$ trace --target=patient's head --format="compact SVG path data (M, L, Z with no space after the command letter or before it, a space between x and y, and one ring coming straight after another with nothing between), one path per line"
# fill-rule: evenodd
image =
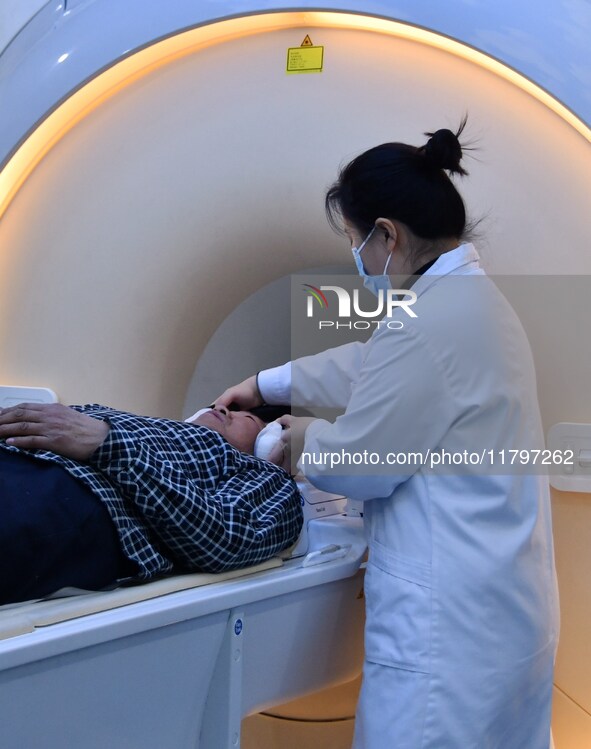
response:
M232 410L218 405L203 413L191 422L210 428L221 434L229 443L241 451L253 454L256 438L261 430L271 421L290 410L285 407L264 406L247 411Z
M211 410L206 412L197 417L192 423L202 425L214 430L219 433L232 445L243 452L254 453L254 446L256 437L266 424L263 420L249 411L232 411L223 406L216 406Z

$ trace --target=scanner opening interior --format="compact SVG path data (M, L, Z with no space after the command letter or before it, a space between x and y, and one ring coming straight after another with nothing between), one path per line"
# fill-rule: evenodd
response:
M156 69L114 95L75 126L49 152L18 191L1 222L3 383L51 386L64 402L94 401L161 416L180 417L195 365L210 338L231 311L267 283L303 268L347 261L349 248L329 228L323 215L323 194L342 164L367 147L389 140L422 143L424 130L456 126L466 110L470 118L467 134L478 146L466 163L470 176L459 184L473 217L483 217L479 247L489 271L507 273L529 273L534 259L537 273L585 273L591 259L555 253L556 236L563 247L575 246L583 234L589 155L587 140L551 110L519 88L471 62L425 44L368 31L324 27L281 29L212 45ZM285 75L286 49L299 44L309 31L315 44L325 46L325 69L319 74ZM257 370L257 337L227 342L238 360ZM220 372L220 387L233 382L233 372Z

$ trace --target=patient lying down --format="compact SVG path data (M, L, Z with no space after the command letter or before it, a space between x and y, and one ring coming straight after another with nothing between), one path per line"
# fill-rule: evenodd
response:
M221 406L199 416L191 423L139 416L97 405L76 406L24 404L0 410L0 604L38 598L67 586L96 590L123 580L148 580L163 573L197 571L224 571L261 562L296 541L302 525L301 510L296 484L283 469L252 456L255 439L266 423L251 412L231 412Z

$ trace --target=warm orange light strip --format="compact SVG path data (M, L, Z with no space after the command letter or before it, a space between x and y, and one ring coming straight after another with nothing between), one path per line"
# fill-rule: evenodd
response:
M39 125L19 148L0 174L0 219L22 185L47 153L78 123L109 98L154 70L206 47L250 35L297 27L327 27L369 31L393 36L434 47L471 62L512 83L537 99L563 119L590 142L591 134L589 127L552 96L531 81L502 63L466 45L430 31L391 20L347 13L311 11L260 14L225 20L192 29L156 43L118 62L74 93L46 118Z

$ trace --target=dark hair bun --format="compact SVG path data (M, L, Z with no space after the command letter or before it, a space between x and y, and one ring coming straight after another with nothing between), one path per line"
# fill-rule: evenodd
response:
M457 134L448 129L440 129L433 133L425 133L430 138L422 150L426 160L430 166L438 170L444 169L452 173L458 173L463 175L468 174L460 165L463 153L459 137L465 125L465 120L464 120Z

